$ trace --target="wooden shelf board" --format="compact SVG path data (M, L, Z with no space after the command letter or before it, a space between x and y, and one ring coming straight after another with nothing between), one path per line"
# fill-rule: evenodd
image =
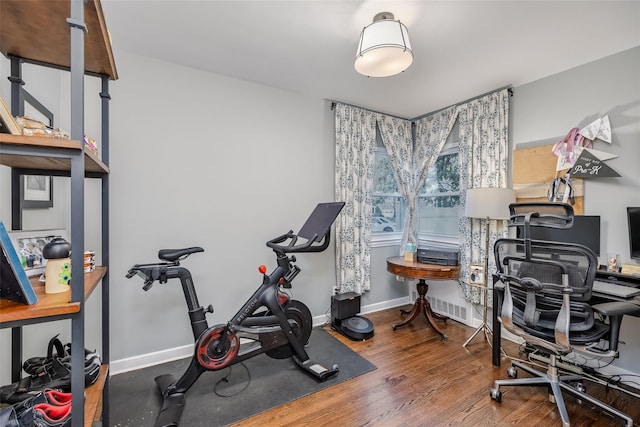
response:
M71 290L56 294L46 294L44 291L44 284L38 281L38 275L30 279L38 300L36 304L31 305L21 304L0 297L0 326L4 327L5 323L29 320L32 319L42 319L44 322L46 317L51 317L71 314L79 312L80 308L80 302L71 302ZM88 273L84 273L85 300L87 299L100 282L106 273L106 267L96 267L95 271Z
M98 379L95 383L85 389L84 427L91 427L94 421L101 418L102 396L104 388L108 375L108 365L102 365Z
M83 150L85 155L85 168L86 172L109 174L109 168L89 150L83 147L82 142L74 140L29 136L6 134L0 134L0 144L8 146L43 147L42 148ZM18 155L8 154L0 154L0 164L13 168L32 169L50 170L57 171L70 171L71 166L71 162L69 158Z
M70 2L66 0L1 0L0 5L0 51L6 56L13 55L32 61L48 64L68 69L70 65L70 28L66 21L70 16ZM101 5L99 0L85 1L84 10L85 17L84 22L88 30L85 34L85 72L109 76L113 81L118 78L110 40Z

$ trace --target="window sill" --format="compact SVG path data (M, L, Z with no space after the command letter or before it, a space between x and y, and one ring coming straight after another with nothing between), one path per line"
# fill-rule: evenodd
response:
M388 232L386 233L378 233L372 234L371 241L371 248L380 247L397 246L401 244L402 233L398 232Z
M460 246L459 238L455 237L442 235L425 235L423 234L418 236L418 247L422 248L426 247L440 249L449 249L458 250ZM389 233L378 233L372 234L371 243L372 248L380 247L397 246L401 244L402 233L397 232Z

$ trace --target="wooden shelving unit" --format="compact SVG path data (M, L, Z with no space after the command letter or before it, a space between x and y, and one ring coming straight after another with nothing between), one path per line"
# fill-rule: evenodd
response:
M72 274L71 290L58 294L45 294L43 285L34 277L31 282L39 302L31 306L0 299L0 328L12 328L12 370L14 377L21 369L22 326L63 319L71 319L72 343L71 391L73 395L72 404L72 427L91 426L95 420L101 420L108 426L109 301L108 182L108 147L109 143L108 120L108 81L118 78L107 28L99 0L0 0L0 52L11 61L11 110L14 115L22 114L24 103L21 66L26 63L70 71L71 93L84 93L84 75L102 78L101 100L103 119L102 135L99 140L102 150L101 159L86 149L81 141L84 134L84 97L71 96L71 140L7 134L0 134L0 164L12 168L12 230L21 229L22 220L21 203L16 191L15 178L27 174L70 176L71 198L71 227L72 265L83 265L84 229L84 178L88 177L102 179L102 257L104 265L90 273ZM84 386L84 302L99 287L102 291L102 365L99 379L89 387Z

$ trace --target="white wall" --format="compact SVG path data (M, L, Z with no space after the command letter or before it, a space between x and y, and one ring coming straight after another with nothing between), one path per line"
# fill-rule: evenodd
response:
M515 88L510 107L510 138L517 148L554 143L563 138L572 127L582 128L601 116L609 115L612 129L612 143L608 144L597 140L594 145L595 149L615 154L620 157L605 162L620 174L620 178L585 179L584 214L601 216L601 251L600 262L604 263L607 251L614 251L620 254L622 262L636 265L640 263L630 259L626 212L626 206L640 206L640 172L637 167L640 156L640 46L621 53ZM614 365L636 373L640 373L638 362L640 355L640 318L626 317L623 321L621 339L626 343L620 346L621 355Z

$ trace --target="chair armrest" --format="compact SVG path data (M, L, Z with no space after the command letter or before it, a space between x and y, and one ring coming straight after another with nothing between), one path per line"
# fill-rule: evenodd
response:
M596 312L606 317L608 317L610 326L609 339L609 351L617 357L620 330L622 319L625 315L640 317L640 306L632 303L621 301L617 301L593 305L592 309Z
M609 302L597 304L592 306L593 310L605 316L616 316L629 315L637 317L640 317L640 305L634 304L629 302L621 301L616 301L612 302Z

